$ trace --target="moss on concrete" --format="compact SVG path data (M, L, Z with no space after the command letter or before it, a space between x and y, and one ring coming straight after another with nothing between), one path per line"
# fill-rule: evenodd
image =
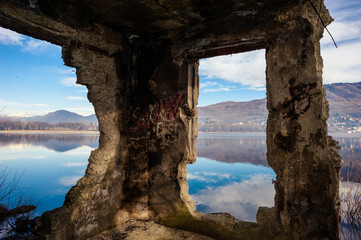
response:
M185 206L177 206L172 213L165 217L161 222L161 224L167 226L181 229L194 232L211 237L216 239L229 240L245 240L262 239L270 239L267 233L260 231L258 224L255 223L239 221L235 218L227 213L203 214L198 214L200 216L192 215Z

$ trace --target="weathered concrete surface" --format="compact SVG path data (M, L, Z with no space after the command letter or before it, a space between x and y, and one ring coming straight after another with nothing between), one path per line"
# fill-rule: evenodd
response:
M338 239L338 189L340 158L337 153L337 145L327 134L328 108L322 83L322 60L320 56L319 42L323 29L314 10L307 0L275 1L184 1L179 3L172 1L57 1L43 0L33 1L5 0L0 2L0 25L62 46L64 63L76 68L77 81L88 88L88 98L93 103L99 122L100 133L99 148L91 153L86 174L68 193L63 207L43 214L41 227L38 232L43 239L87 239L96 236L112 236L125 231L131 220L153 221L170 227L192 231L220 239ZM258 216L259 224L242 222L226 214L207 215L196 211L194 203L188 194L186 166L196 160L195 140L197 135L198 65L199 58L260 49L266 47L267 75L267 94L269 115L267 132L268 162L277 174L275 204L273 209L260 209ZM321 16L326 23L332 21L326 9L321 4Z
M150 221L144 221L136 220L138 221L129 220L123 224L111 230L103 232L94 237L93 237L88 240L115 240L113 239L136 240L146 239L149 240L183 240L187 239L198 240L212 240L213 238L208 237L194 233L190 232L167 227L155 223Z
M267 157L269 164L277 174L277 179L275 183L276 194L275 201L275 218L279 226L273 226L293 239L338 239L339 202L338 193L339 174L341 159L337 152L337 145L333 139L327 136L328 105L325 94L325 90L322 86L322 61L319 41L322 36L322 27L318 24L319 20L311 7L307 4L282 12L276 19L276 24L269 31L266 50L267 74L267 105L269 112L267 127ZM327 16L323 16L326 23L331 21Z

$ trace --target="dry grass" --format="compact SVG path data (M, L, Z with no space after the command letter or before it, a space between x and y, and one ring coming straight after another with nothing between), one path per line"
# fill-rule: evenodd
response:
M340 235L340 239L351 240L361 240L361 185L359 182L361 176L360 167L361 166L358 162L359 166L349 168L348 173L349 173L346 181L343 181L340 189L341 207L341 218ZM358 181L352 181L357 179Z
M19 187L19 182L22 175L20 175L16 172L14 176L10 178L10 171L6 169L1 171L0 172L0 238L10 235L21 236L30 234L30 225L35 213L33 211L37 208L33 204L32 199L24 196L23 192L23 188Z

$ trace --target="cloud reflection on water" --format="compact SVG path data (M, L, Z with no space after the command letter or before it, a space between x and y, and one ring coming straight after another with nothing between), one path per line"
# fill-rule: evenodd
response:
M59 182L61 185L68 186L72 186L76 184L77 182L82 176L68 176L60 178Z
M76 167L85 166L88 164L84 162L70 162L65 164L67 167Z
M195 194L191 195L197 206L197 209L206 213L227 212L234 216L240 220L255 222L257 210L259 206L263 206L270 207L274 206L274 197L275 193L274 188L271 182L272 176L270 175L255 175L241 182L233 182L227 185L218 187L208 187L199 191Z

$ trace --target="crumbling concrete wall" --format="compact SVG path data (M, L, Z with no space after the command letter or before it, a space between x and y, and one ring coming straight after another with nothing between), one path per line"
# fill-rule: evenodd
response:
M93 103L99 122L100 135L99 148L91 153L86 174L67 194L62 212L70 217L68 224L62 226L68 230L59 231L58 217L52 219L53 213L47 213L44 221L56 225L58 229L44 229L50 239L64 239L63 233L69 234L66 238L84 238L121 224L130 219L152 220L158 222L178 208L186 209L191 212L195 211L194 205L188 194L186 164L193 163L196 159L195 140L197 133L196 108L198 96L198 62L174 62L169 54L167 43L154 43L150 40L135 38L128 42L124 51L119 51L110 56L89 50L78 44L63 48L63 57L66 64L76 68L78 83L86 85L89 91L88 98Z
M319 43L324 28L309 1L269 1L259 4L248 1L246 5L239 4L237 9L228 9L226 16L206 19L206 15L196 22L183 23L183 27L150 33L136 34L137 29L119 29L96 23L89 13L82 13L81 4L75 6L65 2L38 1L27 3L12 0L0 2L0 25L62 45L65 65L76 67L77 81L88 88L88 97L94 106L99 122L100 133L99 148L91 153L86 174L68 193L63 207L43 214L39 234L46 239L85 239L124 223L129 220L149 220L169 226L201 233L220 239L338 239L339 205L338 191L340 162L336 142L327 136L328 107L322 83L322 64ZM273 209L261 208L258 214L258 224L241 222L226 214L207 215L197 212L188 192L186 166L196 160L195 140L197 135L198 58L252 50L266 47L267 75L267 97L269 114L267 130L268 162L277 174L275 204ZM327 25L332 19L322 4L321 16ZM206 12L217 12L217 6L209 6ZM187 9L196 9L196 5L190 4ZM195 12L186 12L190 16L196 16ZM249 3L250 9L242 10ZM72 16L72 11L81 15Z
M267 38L266 56L267 68L267 107L269 111L267 126L267 157L269 164L277 174L277 179L275 183L276 194L275 201L275 215L277 224L273 227L281 232L288 234L292 239L338 239L339 201L338 195L339 185L339 175L341 159L337 152L337 145L327 133L328 105L322 83L322 59L320 55L320 45L319 41L322 36L323 28L314 10L308 3L280 13ZM332 21L326 16L323 20L327 22Z

